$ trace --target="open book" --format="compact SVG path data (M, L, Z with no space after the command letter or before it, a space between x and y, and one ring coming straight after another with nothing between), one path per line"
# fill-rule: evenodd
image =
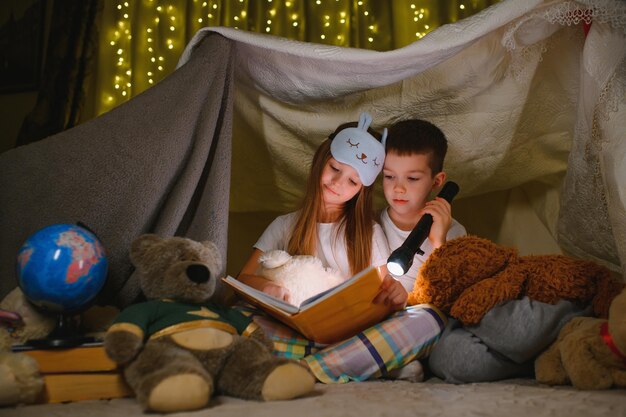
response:
M298 331L308 339L320 343L333 343L346 339L367 328L381 321L393 311L390 307L383 304L373 304L373 300L380 290L380 284L383 278L379 269L375 267L369 267L339 285L306 300L299 306L295 306L253 288L229 276L222 279L229 286L244 300L260 308L272 316Z

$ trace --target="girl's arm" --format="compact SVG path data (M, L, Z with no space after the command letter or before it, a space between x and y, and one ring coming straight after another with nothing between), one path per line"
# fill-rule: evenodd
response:
M252 254L238 275L237 279L247 285L264 292L272 296L287 302L291 302L291 295L287 289L273 282L255 274L259 266L259 258L263 253L260 249L255 248Z

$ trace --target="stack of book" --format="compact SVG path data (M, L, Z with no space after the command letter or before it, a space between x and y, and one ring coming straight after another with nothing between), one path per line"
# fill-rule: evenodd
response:
M38 362L39 370L43 377L45 384L40 401L47 403L54 403L116 398L132 396L132 391L125 382L121 371L114 362L108 358L101 343L92 343L83 346L70 348L35 349L24 346L15 346L13 350L27 355L33 358Z

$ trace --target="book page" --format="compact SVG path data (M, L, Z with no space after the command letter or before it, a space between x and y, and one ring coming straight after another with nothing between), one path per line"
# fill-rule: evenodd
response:
M300 308L263 292L245 284L231 276L227 276L223 281L260 302L270 305L287 313L294 314L299 312Z
M318 303L347 287L351 285L376 267L368 267L360 272L353 276L349 279L331 288L320 293L310 297L302 302L300 306L300 310L302 310Z

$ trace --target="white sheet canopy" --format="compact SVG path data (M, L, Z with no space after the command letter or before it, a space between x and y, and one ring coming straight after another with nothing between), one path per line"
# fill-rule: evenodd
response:
M597 260L624 274L626 263L626 2L615 0L544 1L540 0L505 0L467 19L438 28L419 41L398 50L380 52L299 42L221 27L205 28L196 34L181 57L179 67L187 61L195 45L209 32L216 32L236 42L236 54L231 212L292 211L302 194L309 161L315 148L339 123L356 120L364 109L373 115L375 129L406 118L419 117L440 125L450 142L445 167L449 178L459 183L462 197L478 199L483 195L504 190L522 190L537 215L565 253ZM582 23L592 23L586 37Z

